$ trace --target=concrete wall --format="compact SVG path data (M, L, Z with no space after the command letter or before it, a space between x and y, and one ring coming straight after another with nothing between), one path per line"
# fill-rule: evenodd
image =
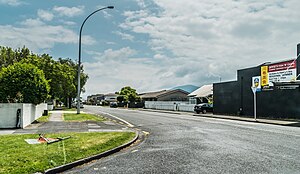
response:
M16 128L19 126L23 128L27 126L40 117L44 112L44 110L47 110L47 105L48 104L44 103L38 105L19 103L0 103L0 128ZM20 120L18 120L17 115L17 110L20 109ZM18 124L19 121L19 125L16 124Z
M168 110L173 111L182 111L193 112L195 104L188 104L187 102L177 101L145 101L145 108L148 109Z
M22 110L23 106L23 104L19 103L10 103L12 104L4 103L0 103L0 128L15 128L17 125L17 110L20 109Z

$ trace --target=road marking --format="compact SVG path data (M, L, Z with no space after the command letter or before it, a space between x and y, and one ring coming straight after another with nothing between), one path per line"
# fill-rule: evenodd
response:
M118 117L108 113L102 111L98 111L101 112L103 114L108 115L119 120L128 125L128 127L132 127L130 128L134 127L134 125Z

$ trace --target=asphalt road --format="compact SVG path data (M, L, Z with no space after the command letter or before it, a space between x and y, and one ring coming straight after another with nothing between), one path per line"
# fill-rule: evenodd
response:
M123 151L116 154L70 170L64 173L130 173L221 173L291 173L300 173L300 128L296 127L289 127L256 123L200 117L189 115L182 115L132 110L105 108L87 106L86 110L96 113L103 111L109 113L127 121L132 124L137 128L150 133L142 143L136 146Z

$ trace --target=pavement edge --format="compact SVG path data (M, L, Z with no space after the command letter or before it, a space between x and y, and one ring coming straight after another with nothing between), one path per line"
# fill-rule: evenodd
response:
M115 148L104 152L96 155L85 158L75 161L74 162L63 165L53 168L49 169L44 172L44 174L53 174L65 171L72 168L89 162L95 160L108 156L120 151L121 150L131 145L136 142L139 138L139 132L137 131L135 131L136 135L132 140L125 144L119 146Z

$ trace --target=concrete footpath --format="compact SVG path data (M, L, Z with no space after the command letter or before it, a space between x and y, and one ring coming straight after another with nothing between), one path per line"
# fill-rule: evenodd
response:
M118 124L113 121L109 120L101 122L92 121L80 122L67 122L63 121L62 114L65 113L76 113L76 111L50 111L51 114L49 118L49 121L44 123L33 123L26 127L22 129L8 129L0 130L0 135L7 134L33 134L48 133L69 132L109 132L113 131L116 132L126 131L130 131L126 126L119 124Z
M203 117L215 118L222 119L226 119L242 121L252 122L268 124L278 125L285 126L289 126L300 127L300 120L291 120L267 119L261 119L259 118L255 120L254 118L244 117L235 116L221 115L217 115L209 113L207 114L196 114L192 112L188 112L172 111L162 110L146 109L142 109L143 111L158 112L165 113L185 115L189 115Z

